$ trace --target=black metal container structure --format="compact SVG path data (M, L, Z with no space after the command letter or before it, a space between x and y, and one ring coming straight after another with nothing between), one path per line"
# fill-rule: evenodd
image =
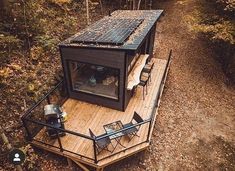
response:
M144 11L146 10L132 11L119 10L114 12L109 16L103 18L77 34L60 43L59 45L65 80L67 87L68 96L72 98L119 110L124 111L128 105L131 97L131 91L127 89L127 78L133 67L141 54L149 54L149 59L151 59L153 55L154 40L157 20L158 20L163 11L161 10L156 10Z

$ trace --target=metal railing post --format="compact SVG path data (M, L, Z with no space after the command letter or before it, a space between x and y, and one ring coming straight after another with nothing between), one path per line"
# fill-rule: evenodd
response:
M94 155L94 162L97 163L98 163L96 151L96 144L95 139L93 139L93 143Z
M63 149L61 141L59 135L58 130L56 130L58 141L61 153L62 151L63 153Z
M49 94L46 98L48 104L50 104L50 101Z
M150 138L149 138L151 130L152 122L153 118L152 120L152 117L149 123L149 127L148 131L147 140L145 141L150 142Z

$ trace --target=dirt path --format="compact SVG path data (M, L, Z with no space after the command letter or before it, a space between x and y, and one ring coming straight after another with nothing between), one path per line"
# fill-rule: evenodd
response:
M168 0L170 1L163 1L158 4L158 8L165 10L165 16L161 18L157 31L157 42L156 57L166 57L170 48L173 48L173 58L161 103L157 122L156 124L151 147L145 152L138 154L133 158L127 159L106 169L107 170L235 170L235 93L225 86L226 79L219 64L213 59L214 53L206 42L196 37L187 29L187 25L184 22L183 17L192 11L197 2L192 0L186 1Z

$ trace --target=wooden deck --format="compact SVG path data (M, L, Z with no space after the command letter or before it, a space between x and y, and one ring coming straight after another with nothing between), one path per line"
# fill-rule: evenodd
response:
M152 112L156 112L156 107L155 107L157 94L160 90L160 86L164 73L166 67L167 61L162 59L155 59L155 64L154 68L152 72L152 80L148 86L148 95L145 96L145 100L143 100L142 91L142 87L138 87L136 92L134 96L131 100L125 112L119 111L112 109L72 99L68 99L63 106L65 110L68 114L68 119L65 125L65 129L69 130L83 134L89 136L89 128L97 135L105 133L103 125L119 120L121 120L124 124L130 121L133 115L134 111L140 114L143 119L149 119L152 113ZM149 146L149 142L147 142L147 136L149 128L149 123L145 123L147 124L142 125L138 134L140 137L133 138L130 142L124 136L121 140L122 144L127 147L135 146L123 152L116 154L115 153L124 149L122 146L118 145L116 149L113 153L114 155L107 158L96 163L93 161L79 156L75 154L64 151L62 152L58 149L34 141L31 143L41 148L67 157L75 161L81 162L97 168L102 168L114 162L122 159L147 148ZM94 158L94 153L93 144L92 140L90 140L67 133L65 137L61 137L61 142L64 149L92 158ZM49 140L46 134L44 129L42 129L35 138L36 139L50 144L59 147L58 140ZM98 155L98 160L104 157L111 155L111 153L104 151ZM138 146L139 142L146 142L139 145ZM154 125L153 123L151 130L152 135L152 130Z

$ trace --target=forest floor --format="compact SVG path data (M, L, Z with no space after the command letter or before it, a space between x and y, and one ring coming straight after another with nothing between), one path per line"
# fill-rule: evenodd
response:
M219 64L215 59L216 55L213 51L211 45L204 39L190 31L185 20L186 15L190 14L195 6L199 5L197 0L187 0L182 1L176 0L162 0L155 4L154 9L165 9L165 14L160 20L157 27L155 57L160 58L166 58L170 49L173 49L173 57L161 102L156 124L154 129L151 146L145 151L137 154L127 159L121 161L106 168L107 171L132 170L140 171L151 170L235 170L235 105L235 91L226 85L227 80ZM43 170L47 171L62 170L69 170L65 159L56 155L44 152L37 151L37 157L33 158L39 167L33 170ZM8 163L3 163L4 170L8 170L12 167L4 166Z

